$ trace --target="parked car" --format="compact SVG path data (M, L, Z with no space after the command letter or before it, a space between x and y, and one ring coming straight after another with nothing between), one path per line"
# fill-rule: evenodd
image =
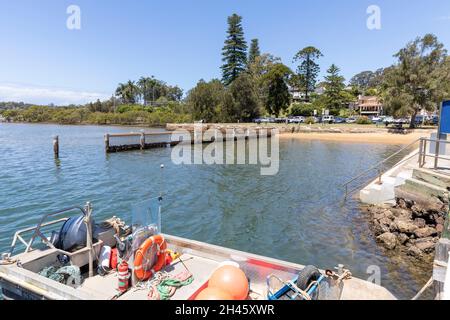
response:
M321 122L323 123L327 123L331 124L335 122L335 120L334 116L330 115L326 116L322 116Z
M304 123L305 119L303 116L295 116L288 119L289 124L290 123L295 123L299 124L300 123Z
M254 122L258 124L263 123L273 123L275 122L273 118L257 118L259 119L254 119Z
M346 122L349 123L354 123L358 120L357 119L356 117L351 117L347 118Z
M375 116L371 118L372 123L374 123L374 124L383 122L383 117L379 116Z
M390 116L385 116L382 121L383 123L388 124L394 123L394 118Z
M345 123L346 121L346 119L341 117L336 117L335 119L335 123Z

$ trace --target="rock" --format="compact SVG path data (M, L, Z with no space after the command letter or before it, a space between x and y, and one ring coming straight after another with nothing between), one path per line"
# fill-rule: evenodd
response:
M398 241L403 245L409 241L409 237L405 234L404 233L400 233L397 238L398 238Z
M414 224L419 228L422 228L426 226L426 221L422 218L417 218L414 220Z
M435 219L436 224L439 224L443 225L445 223L445 219L443 217L439 217Z
M409 247L407 251L407 254L416 258L422 258L423 256L423 252L417 247L413 245Z
M377 237L377 240L383 244L387 249L392 250L397 246L397 237L393 234L389 232L387 232Z
M407 202L406 203L405 199L399 198L397 201L397 206L404 209L408 209Z
M414 204L411 208L412 212L416 213L421 214L427 211L423 206L416 203L417 204Z
M402 233L411 234L418 228L415 224L410 221L402 219L396 218L394 221L397 230Z
M392 208L391 211L392 214L396 217L406 220L411 220L412 218L412 213L410 210L406 209L396 208Z
M438 233L442 233L444 229L444 225L442 224L438 224L436 227L436 229Z
M425 238L423 239L419 239L415 241L414 245L423 252L429 253L434 251L436 244L433 238Z
M418 238L425 238L436 235L438 233L436 229L428 226L422 228L420 228L414 231L415 236Z

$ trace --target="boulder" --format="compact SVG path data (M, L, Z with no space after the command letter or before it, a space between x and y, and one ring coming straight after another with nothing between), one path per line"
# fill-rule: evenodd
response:
M387 232L377 237L377 241L381 242L384 246L386 248L390 250L394 250L397 245L397 237L393 234L389 232Z
M420 228L414 231L415 236L418 238L425 238L436 235L438 233L436 229L428 226L422 228Z
M442 226L445 222L445 219L443 217L439 216L439 217L435 219L436 224L442 224Z
M391 211L392 214L396 217L406 220L411 220L412 218L412 213L410 210L406 209L396 208L392 208Z
M416 240L414 244L414 246L421 250L423 252L429 253L434 251L436 244L436 243L433 238L428 237L430 238L425 238Z
M444 229L444 225L442 224L438 224L436 227L436 229L438 233L442 233Z
M400 233L398 236L398 241L403 245L409 241L409 237L405 234L404 233Z
M414 220L414 224L419 228L424 228L426 225L426 221L422 218L417 218Z
M394 221L396 228L400 233L411 234L418 228L415 224L410 221L403 219L396 218Z
M413 245L409 247L407 251L407 254L416 258L420 258L419 259L423 257L423 253L419 248L414 245Z

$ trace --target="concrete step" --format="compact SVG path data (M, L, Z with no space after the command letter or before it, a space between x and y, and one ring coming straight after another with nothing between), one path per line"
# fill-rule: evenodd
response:
M413 178L423 181L442 188L446 189L450 188L450 176L448 175L437 172L434 170L420 168L416 168L413 172Z
M410 178L405 181L405 184L397 187L399 189L411 193L423 196L424 198L428 197L447 198L448 190L446 189L424 181L413 178Z
M396 179L391 177L383 177L382 180L383 183L381 185L373 183L361 190L359 195L360 199L363 203L377 205L386 203L395 204L395 195L394 190Z

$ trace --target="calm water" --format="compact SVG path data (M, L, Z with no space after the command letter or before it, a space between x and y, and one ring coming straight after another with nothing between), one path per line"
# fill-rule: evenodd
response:
M342 191L338 186L365 168L398 150L398 145L359 144L285 139L280 140L280 170L277 176L260 176L259 166L176 166L170 162L170 148L112 154L104 154L103 135L107 132L130 132L131 128L115 127L0 124L0 253L7 249L15 230L34 224L42 213L91 201L97 221L114 215L129 218L131 204L157 195L161 189L168 190L163 210L163 232L303 264L313 264L323 268L332 268L339 263L346 264L357 277L368 278L367 268L374 264L381 268L382 284L400 298L411 298L427 280L429 270L413 264L402 257L387 257L379 248L368 228L368 222L359 209L357 201L351 200L342 206ZM52 147L52 135L60 135L60 161L54 161ZM160 164L166 164L162 175Z

